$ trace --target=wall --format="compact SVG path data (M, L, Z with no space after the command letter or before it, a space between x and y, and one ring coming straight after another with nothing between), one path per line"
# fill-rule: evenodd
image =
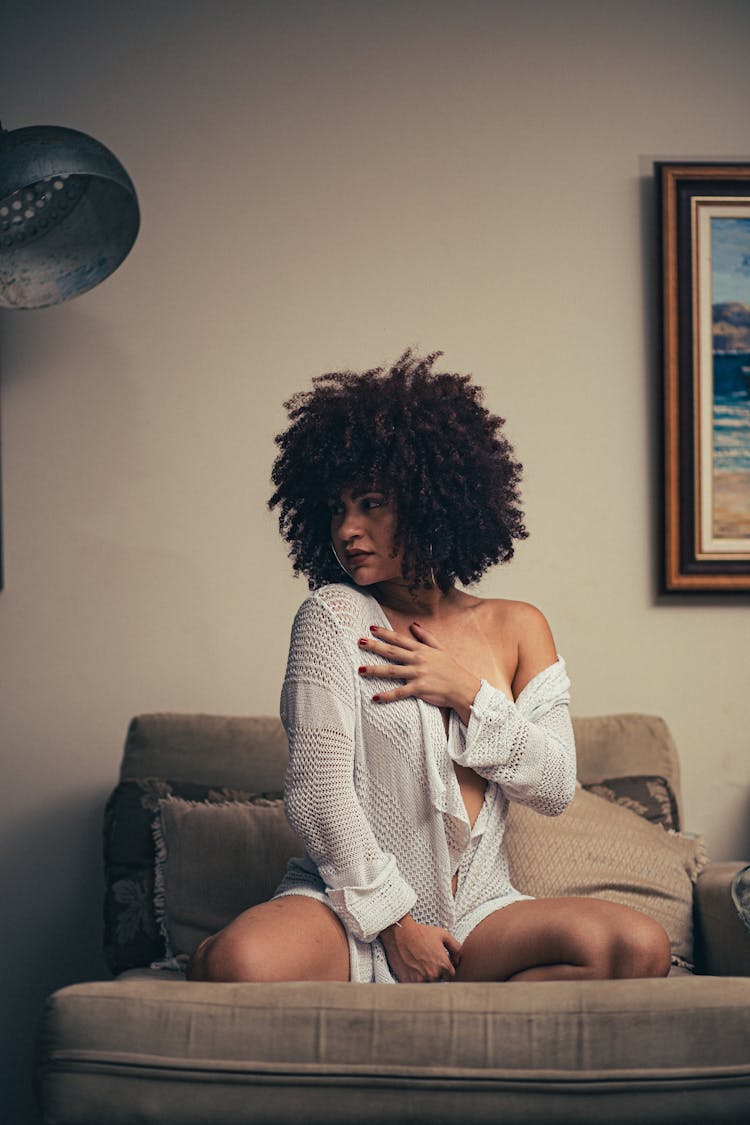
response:
M449 369L474 372L526 463L526 506L531 534L512 565L486 577L481 593L527 599L544 607L573 674L577 714L638 710L665 715L681 747L688 827L706 834L714 858L748 853L747 600L660 600L656 593L658 357L652 159L747 159L750 10L746 3L471 2L99 3L11 5L0 42L0 108L6 128L47 121L88 131L114 149L137 184L142 210L141 236L124 267L92 293L59 308L0 315L6 589L0 596L0 722L6 1020L12 1089L3 1102L23 1122L31 1120L27 1080L31 1030L44 995L55 986L101 975L99 830L103 800L116 777L125 727L133 713L160 709L275 713L291 617L306 588L292 579L274 519L264 508L282 400L320 371L392 361L406 346L444 350Z

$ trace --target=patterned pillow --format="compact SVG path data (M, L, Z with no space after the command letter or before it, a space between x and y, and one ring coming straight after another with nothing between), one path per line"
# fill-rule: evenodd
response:
M105 878L104 915L104 952L109 967L115 975L131 968L144 967L165 957L164 940L156 921L154 909L154 878L155 848L152 827L161 799L172 796L194 801L216 803L237 800L249 802L281 798L280 792L261 794L159 778L143 778L121 782L111 794L106 806L104 822L104 856Z
M738 871L732 880L731 889L731 896L739 917L746 929L750 932L750 866L745 866Z
M676 797L668 781L663 777L650 775L607 778L601 782L582 785L586 790L629 809L651 822L660 824L668 830L680 831L678 807Z

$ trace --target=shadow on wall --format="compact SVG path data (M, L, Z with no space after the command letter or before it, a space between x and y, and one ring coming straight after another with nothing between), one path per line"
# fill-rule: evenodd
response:
M135 434L143 428L143 406L127 352L119 344L116 328L73 305L23 312L0 311L0 371L8 453L13 446L13 463L6 473L6 506L8 515L18 507L18 496L23 496L23 521L20 508L15 517L24 532L28 522L65 518L66 525L74 527L82 520L106 519L127 477L144 472L144 449L134 448ZM13 422L13 435L6 431Z
M70 983L110 977L102 955L102 903L103 899L102 820L107 793L96 790L46 806L9 826L6 821L4 836L2 883L4 965L7 974L3 988L4 1002L0 1019L0 1045L6 1077L3 1093L3 1121L10 1125L32 1125L39 1120L35 1105L32 1082L36 1025L46 997L53 991ZM13 927L13 918L24 918L24 927Z
M654 484L649 493L649 524L652 534L652 576L653 604L658 604L663 566L662 531L662 499L661 495L662 465L661 427L662 423L661 388L660 319L659 308L660 278L660 257L656 186L653 176L641 176L639 184L642 245L642 279L644 339L644 372L647 383L646 405L647 447L649 478Z

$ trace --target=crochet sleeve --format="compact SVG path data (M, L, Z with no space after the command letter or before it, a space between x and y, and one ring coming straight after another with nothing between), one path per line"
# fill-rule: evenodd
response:
M358 800L354 785L355 680L352 660L346 653L340 626L328 607L313 596L303 603L295 619L281 701L281 717L288 736L289 762L285 785L285 808L289 822L300 837L324 880L331 905L348 931L361 941L373 941L384 928L407 914L418 896L398 872L395 856L382 850Z
M471 768L483 777L500 785L508 798L530 807L545 816L559 815L570 803L575 792L576 770L575 744L569 710L568 679L561 661L538 674L514 703L501 691L483 680L472 705L468 724L461 752L451 754L453 761Z

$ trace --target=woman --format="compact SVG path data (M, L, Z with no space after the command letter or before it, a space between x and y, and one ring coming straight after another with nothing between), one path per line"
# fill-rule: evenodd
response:
M339 980L419 982L454 980L538 980L666 975L671 950L663 928L643 914L603 900L578 898L530 899L511 886L502 838L510 799L550 816L562 812L574 794L575 760L566 670L543 614L524 602L476 597L455 586L474 583L492 564L512 558L515 540L526 537L518 493L521 468L501 430L503 420L488 413L468 376L433 372L438 353L422 358L408 352L389 370L324 375L287 404L292 424L276 440L281 449L272 471L281 527L297 572L305 573L313 592L295 616L281 708L291 752L284 797L289 821L306 844L307 856L292 862L272 901L249 909L198 948L188 971L191 980Z

